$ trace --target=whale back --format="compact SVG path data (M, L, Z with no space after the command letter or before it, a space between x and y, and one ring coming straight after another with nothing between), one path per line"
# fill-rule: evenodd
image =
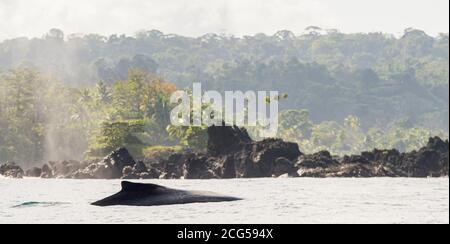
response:
M121 182L121 188L122 186L121 192L144 192L148 194L155 193L159 193L162 191L168 190L168 188L159 185L153 184L149 184L135 183L126 181L122 181L124 182Z
M124 180L121 184L122 190L115 194L93 203L91 205L100 206L122 205L141 206L165 205L178 204L194 203L209 202L233 201L240 200L242 199L232 197L224 196L209 192L186 191L168 188L159 185L153 184L132 183Z

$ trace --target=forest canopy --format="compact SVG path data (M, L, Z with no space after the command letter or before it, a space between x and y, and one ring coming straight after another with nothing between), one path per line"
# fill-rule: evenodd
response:
M280 31L273 35L259 34L240 38L231 36L209 34L196 38L165 34L156 30L139 32L135 36L115 35L107 37L94 34L65 36L62 30L53 29L41 38L17 38L0 42L0 161L12 160L29 164L46 160L98 157L117 146L127 146L136 155L144 155L149 148L161 145L202 147L204 140L203 128L168 129L170 106L167 99L174 90L190 88L193 82L201 82L205 89L226 90L276 90L289 95L280 102L281 109L279 137L299 143L301 149L310 152L326 149L338 154L353 153L378 147L411 150L423 145L431 134L448 137L449 123L449 38L447 33L433 37L420 30L409 29L400 37L379 33L343 34L336 30L323 30L317 27L308 29L308 33L298 36L289 31Z

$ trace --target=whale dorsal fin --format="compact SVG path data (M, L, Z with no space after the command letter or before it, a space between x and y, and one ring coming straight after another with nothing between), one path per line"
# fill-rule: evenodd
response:
M152 192L158 190L165 189L165 187L158 185L154 184L150 184L136 183L125 181L121 181L122 191L128 192L137 191L148 192Z

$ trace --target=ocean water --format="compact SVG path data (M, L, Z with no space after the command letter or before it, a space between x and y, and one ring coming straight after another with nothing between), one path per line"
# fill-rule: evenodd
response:
M0 223L152 223L176 223L180 224L193 223L445 223L449 223L449 178L427 179L386 178L358 179L319 179L305 178L283 179L244 179L222 180L149 180L136 182L154 183L180 189L213 191L222 194L245 198L241 201L218 203L204 203L180 205L145 207L134 207L124 206L102 207L91 206L89 203L103 198L120 190L120 180L86 180L24 179L20 180L0 178Z

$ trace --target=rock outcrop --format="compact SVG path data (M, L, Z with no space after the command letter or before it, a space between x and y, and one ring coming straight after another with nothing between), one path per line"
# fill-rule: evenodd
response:
M345 156L341 158L333 156L328 151L323 151L309 155L305 155L300 152L297 144L287 142L277 139L268 139L257 142L251 140L245 129L228 126L213 126L208 129L208 150L205 154L183 153L173 155L161 164L165 166L159 169L163 174L162 178L177 178L198 179L221 178L291 177L422 177L432 177L449 176L449 143L437 137L431 138L426 146L420 150L407 153L401 153L396 150L380 150L376 149L370 152L364 152L359 155Z
M40 177L42 173L42 169L37 167L33 167L33 168L27 170L25 174L28 177Z
M72 173L70 178L81 179L119 179L124 177L131 179L135 173L132 168L137 164L133 158L130 154L127 149L123 148L119 148L107 156L102 160L98 162L94 162L89 164L84 168L77 170L76 172Z
M48 178L101 179L194 179L213 179L272 177L440 177L449 175L449 142L436 137L430 139L427 145L419 150L401 154L398 150L380 150L376 149L370 152L363 152L359 155L345 156L341 158L331 155L327 150L308 155L301 153L297 144L288 142L278 139L268 139L261 141L252 141L246 130L233 126L213 126L208 129L208 146L206 152L197 152L187 149L177 153L162 155L142 161L135 161L126 148L119 148L98 162L82 162L72 161L50 162L41 168L32 168L26 172L26 176ZM19 178L24 176L23 170L14 163L8 163L0 166L0 174L10 177Z
M223 155L231 154L241 150L244 146L253 142L246 130L238 128L237 126L227 126L226 127L224 123L222 126L212 126L208 128L208 140L207 151L209 156L215 157Z
M23 178L24 174L24 172L22 168L15 163L13 162L10 162L0 165L0 175L11 178Z
M293 162L301 155L302 155L297 144L285 142L278 139L269 139L258 142L252 140L245 129L242 129L235 126L212 126L208 128L208 145L206 153L182 153L173 155L161 163L160 171L163 172L163 178L209 179L212 178L244 178L267 177L277 177L284 174L296 176L297 170Z
M41 173L41 178L53 178L53 171L51 167L47 164L45 164L42 166Z
M395 149L391 150L378 150L376 149L371 152L364 152L360 155L346 156L339 161L332 158L327 152L301 157L297 165L299 176L304 177L441 177L449 175L449 142L436 137L429 139L428 144L419 150L406 153L401 153Z

